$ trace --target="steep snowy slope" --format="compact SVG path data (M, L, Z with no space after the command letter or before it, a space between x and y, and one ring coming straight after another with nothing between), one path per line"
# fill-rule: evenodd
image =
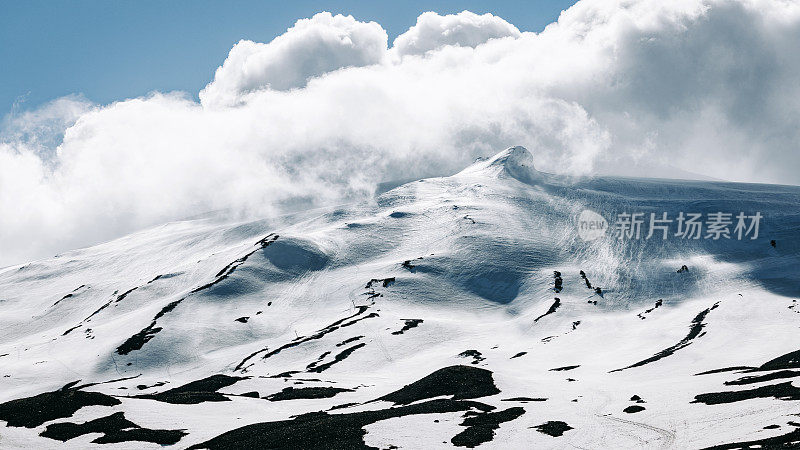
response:
M498 448L700 448L749 441L800 443L800 305L800 187L614 178L570 179L537 172L529 151L516 146L450 177L411 182L381 195L372 203L307 212L287 218L232 224L206 219L165 224L115 241L0 271L0 447L151 448L172 444L179 448L317 448L435 448L456 446ZM733 213L754 214L762 214L758 238L680 239L674 222L666 240L659 231L648 240L646 222L640 239L619 239L611 231L590 242L579 237L576 219L586 208L599 213L611 223L622 213L664 214L674 220L682 213Z

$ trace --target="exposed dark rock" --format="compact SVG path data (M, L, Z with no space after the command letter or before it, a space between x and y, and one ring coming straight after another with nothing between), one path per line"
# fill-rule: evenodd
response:
M748 366L733 366L735 367L730 367L710 370L702 372L695 374L695 376L712 374L725 372L738 371L744 371L749 370L755 368Z
M650 313L661 306L662 306L664 300L660 299L655 302L655 306L646 310L642 313L639 313L637 316L643 320L646 318L645 315Z
M323 364L313 364L312 366L308 367L308 371L312 372L319 373L326 370L335 364L342 361L348 357L356 350L365 346L365 343L360 343L355 345L344 350L335 356L333 360L327 363Z
M702 403L710 405L717 404L730 403L757 398L773 398L783 400L800 400L800 388L793 386L791 382L787 381L779 384L763 386L749 390L709 393L696 395L695 400L691 403Z
M495 430L498 429L501 423L514 420L525 413L524 407L513 407L502 411L494 412L484 412L465 418L461 425L468 427L452 438L451 443L456 446L473 448L484 443L489 442L494 438Z
M361 339L365 336L362 335L358 335L360 336L356 336L346 339L343 341L335 345L338 347L340 347L347 344Z
M585 273L583 270L579 270L581 271L579 272L581 277L584 281L587 287L587 288L592 289L592 286Z
M469 366L457 365L440 369L423 378L400 389L378 399L392 402L399 405L404 405L421 400L442 396L451 396L456 400L477 398L501 393L494 384L491 371Z
M379 279L372 279L367 283L365 287L368 289L372 288L375 284L379 284L383 287L387 287L393 283L395 282L395 277L387 277L389 278Z
M555 298L553 303L548 310L548 311L534 319L534 322L536 322L540 319L548 315L553 313L559 308L561 304L561 300L559 298Z
M309 341L319 339L332 332L344 326L352 325L356 321L345 323L347 320L355 318L368 310L369 306L359 306L356 313L336 321L319 330L311 335L307 336L299 337L271 351L265 348L255 351L246 357L235 367L234 371L244 371L247 362L259 354L266 352L261 358L266 359L279 353L284 350L297 346ZM371 314L356 320L364 319L377 316Z
M774 437L757 440L742 442L737 442L717 445L703 449L704 450L717 450L736 449L751 448L774 449L779 449L800 448L800 429L796 429L791 432L786 434Z
M645 410L645 407L638 405L632 405L623 409L623 412L631 414L632 413L636 413Z
M97 438L91 443L103 444L136 441L150 442L163 445L171 445L176 443L188 433L181 430L163 430L143 428L125 418L123 412L118 412L111 415L78 424L69 422L65 422L48 425L40 435L52 439L64 442L79 436L91 433L101 433L104 435Z
M761 365L758 369L762 370L797 369L800 369L800 350L796 350L769 361Z
M238 377L221 374L217 374L206 378L188 383L184 385L162 392L154 394L144 394L136 396L136 398L152 399L157 401L175 404L195 404L208 401L212 402L225 401L229 401L226 395L215 392L222 388L229 386L248 377Z
M482 355L479 351L472 349L468 349L470 350L466 350L458 355L460 357L466 358L470 357L473 358L472 364L477 364L480 362L485 360L486 359L482 357Z
M610 371L615 372L640 366L657 361L673 354L678 350L690 345L694 339L701 335L701 332L705 326L704 320L708 313L717 307L719 303L717 303L711 307L700 312L692 321L690 330L686 337L674 345L657 353L651 357L628 366Z
M80 389L91 385L75 386L79 381L75 381L66 385L59 390L47 392L30 397L13 400L0 404L0 420L6 421L8 426L34 428L52 420L69 417L82 408L88 406L115 406L121 404L120 400L105 394L97 392L88 392Z
M337 414L318 412L303 414L290 420L252 424L224 433L210 440L191 447L189 449L211 449L272 448L314 450L368 448L362 439L366 432L363 428L368 425L382 420L413 415L466 411L474 408L485 411L492 410L491 406L472 401L438 400L432 400L421 403L373 411Z
M562 421L549 421L545 423L531 428L533 428L540 432L554 437L558 437L562 436L564 432L565 432L574 428Z
M307 387L301 388L287 387L280 392L267 396L266 399L272 401L279 401L299 399L313 399L330 398L342 392L353 392L352 389L329 387Z
M550 371L567 371L575 369L581 366L579 365L569 365L571 366L566 366L550 369Z
M167 305L158 312L150 324L139 332L129 338L116 349L117 353L121 355L126 355L132 351L140 349L159 332L163 329L156 326L158 319L175 309L184 299L183 298L172 302Z
M422 319L403 319L405 323L403 327L400 330L392 332L393 335L398 335L402 334L409 329L417 327L420 324L424 322L424 320Z
M725 385L743 385L775 380L775 379L792 378L800 376L800 371L784 370L773 372L767 374L754 376L748 376L733 380L724 382Z

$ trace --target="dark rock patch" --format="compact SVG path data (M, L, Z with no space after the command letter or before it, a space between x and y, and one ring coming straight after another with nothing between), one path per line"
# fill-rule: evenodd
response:
M800 350L796 350L769 361L761 365L758 369L762 370L797 369L800 369Z
M800 389L792 385L789 381L779 384L764 386L749 390L709 393L696 395L695 400L691 403L703 403L708 405L730 403L757 398L773 398L781 400L800 400Z
M255 351L246 357L235 367L234 371L246 371L245 364L254 357L262 353L266 352L260 359L266 359L279 353L284 350L297 346L309 341L319 339L332 332L344 326L352 325L354 322L344 323L366 312L369 306L358 306L356 313L336 321L308 336L299 337L271 351L266 348ZM371 314L356 320L358 320L375 317Z
M348 357L356 350L365 346L365 343L360 343L347 348L335 356L333 360L329 362L322 364L313 364L307 368L308 371L318 373L322 372L326 370L332 366L342 361Z
M588 279L584 271L582 270L580 270L579 274L584 281L586 285L587 288L592 289L593 289L592 285Z
M520 352L511 357L510 359L514 359L525 355L527 352L525 351L521 351L523 352Z
M574 428L562 421L549 421L545 423L531 428L533 428L540 432L554 437L558 437L562 436L564 432L565 432Z
M554 300L554 302L550 307L547 312L534 319L534 322L536 322L542 318L548 315L553 313L559 308L561 304L561 300L560 299L556 297Z
M623 412L628 413L628 414L635 413L645 410L646 408L640 405L632 405L623 409Z
M752 376L746 376L735 380L723 382L726 385L739 385L750 384L779 379L796 377L800 376L800 371L784 370L778 371L762 375Z
M712 307L702 311L692 320L690 330L686 337L674 345L657 353L651 357L638 362L626 367L615 369L609 372L615 372L645 365L654 362L671 355L677 351L691 344L694 339L701 335L702 330L705 326L704 320L709 312L717 307L719 303L715 303Z
M52 308L62 301L73 297L77 291L81 289L87 285L84 284L75 289L71 292L65 295L61 298L51 305Z
M796 429L791 432L786 434L774 437L757 440L716 445L702 450L718 450L735 449L752 448L775 449L781 449L796 448L800 447L800 429Z
M411 415L443 413L465 411L475 408L483 411L492 410L491 406L472 401L458 401L446 400L432 400L417 404L378 410L339 414L329 414L325 412L315 412L300 415L291 420L251 424L222 434L205 442L189 447L192 449L274 448L311 450L368 448L362 439L366 433L363 427L382 420Z
M140 349L159 332L163 329L156 326L158 319L175 309L184 299L183 298L172 302L167 305L158 312L150 324L139 332L129 338L116 349L117 353L121 355L125 355L135 350L139 350Z
M115 303L117 303L121 301L134 291L138 289L138 285L137 287L132 288L117 296Z
M452 438L451 443L456 446L473 448L484 443L489 442L494 438L495 430L498 429L501 423L514 420L525 413L524 407L513 407L502 411L494 412L484 412L466 417L460 425L468 427Z
M103 444L136 441L150 442L162 445L173 445L188 433L181 430L156 430L143 428L125 418L123 412L118 412L111 415L78 424L69 422L52 424L47 426L40 436L64 442L89 433L101 433L104 435L97 438L91 443Z
M485 360L480 352L476 350L472 349L468 349L458 355L458 357L467 358L473 358L472 364L477 364Z
M379 398L381 400L392 402L399 405L406 405L421 400L442 396L452 396L453 400L470 399L494 395L500 393L493 381L492 372L485 369L461 365L456 365L440 369L415 382L408 385L396 391Z
M50 421L71 416L80 409L87 406L115 406L121 404L120 400L102 393L82 391L81 389L92 385L75 386L79 381L74 381L55 391L47 392L30 397L13 400L0 404L0 420L6 421L8 426L34 428Z
M307 387L301 388L287 387L280 392L267 396L266 399L272 401L279 401L299 399L313 399L330 398L342 392L353 392L352 389L329 387Z
M554 271L554 291L557 293L561 292L563 288L563 280L559 271Z
M411 260L407 260L402 263L401 264L402 267L408 270L413 273L417 272L416 271L416 265L412 264Z
M425 321L422 319L403 319L405 323L403 327L400 330L392 332L392 335L399 335L404 333L404 332L416 327Z
M254 244L257 248L249 252L225 266L215 275L215 279L208 283L198 287L189 292L191 294L196 293L210 288L228 278L237 268L243 264L254 254L258 251L267 247L278 239L279 235L273 233L272 232Z
M642 313L637 314L638 317L643 320L646 319L646 315L650 313L661 306L662 306L664 300L660 299L655 302L655 306L646 310Z
M550 369L550 371L567 371L575 369L581 366L579 365L569 365L571 366L567 366Z
M369 289L374 287L374 285L379 284L383 287L387 287L393 283L395 282L395 277L387 277L389 278L379 279L372 279L366 284L365 288Z
M140 390L145 390L154 387L159 387L164 385L168 383L167 381L160 381L162 382L158 382L151 385L147 385L143 384L137 385L137 389Z
M288 371L284 372L274 375L269 376L268 378L288 378L295 374L301 373L300 371L294 370L292 371Z
M238 377L221 374L217 374L206 378L188 383L184 385L162 392L154 394L145 394L134 396L137 398L150 399L162 402L176 404L195 404L206 402L230 401L226 395L216 392L221 388L229 386L248 377Z
M542 398L520 397L513 397L511 398L505 399L501 399L501 401L506 401L525 402L536 402L547 401L547 398Z
M735 366L731 367L710 370L702 372L695 374L695 376L712 374L719 373L737 371L744 371L749 370L755 368L748 366Z
M343 341L335 345L338 347L340 347L347 344L361 339L365 336L362 335L358 335L360 336L356 336L346 339Z

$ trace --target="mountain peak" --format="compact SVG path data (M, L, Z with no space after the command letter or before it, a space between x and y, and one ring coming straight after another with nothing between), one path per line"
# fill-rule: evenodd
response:
M504 150L487 159L480 160L463 170L460 174L472 174L480 172L495 177L509 176L524 182L529 183L536 181L542 174L535 169L533 155L525 147L519 146L514 146Z

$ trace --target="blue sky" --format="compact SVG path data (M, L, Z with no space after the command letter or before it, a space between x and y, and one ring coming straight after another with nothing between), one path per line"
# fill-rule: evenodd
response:
M388 31L390 41L410 27L421 12L431 10L441 13L452 13L467 9L477 13L491 12L504 18L523 31L539 31L558 18L559 12L573 4L573 0L554 0L495 2L467 1L409 1L395 2L349 1L290 1L276 2L254 1L109 1L101 0L63 1L0 1L0 117L12 111L29 110L55 98L70 94L82 94L91 101L104 104L117 100L144 95L153 90L163 91L182 90L194 95L212 79L214 71L223 61L233 44L242 38L266 43L287 29L298 19L308 17L321 10L354 15L357 19L377 21Z

